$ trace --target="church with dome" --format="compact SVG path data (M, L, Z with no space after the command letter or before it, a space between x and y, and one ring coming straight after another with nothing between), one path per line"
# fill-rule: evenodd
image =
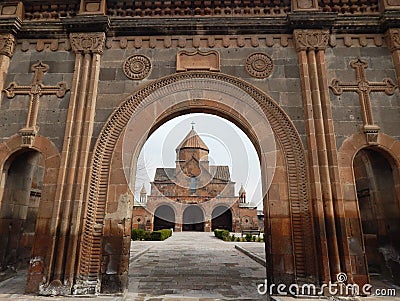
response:
M175 231L211 231L215 229L224 229L234 232L240 232L244 230L259 230L259 225L256 205L246 200L246 192L242 184L237 196L235 193L235 183L231 179L229 167L221 165L210 165L208 159L209 149L192 126L192 128L176 149L176 166L171 168L161 167L156 169L154 180L151 184L151 190L148 196L144 186L142 186L139 200L135 201L133 211L133 227L148 230L171 229Z

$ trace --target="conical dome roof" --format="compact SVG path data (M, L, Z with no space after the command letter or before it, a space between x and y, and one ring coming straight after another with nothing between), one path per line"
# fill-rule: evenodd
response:
M184 148L189 148L202 149L208 151L209 151L208 147L207 146L194 129L194 127L192 127L192 128L185 138L183 140L177 147L176 150L177 151Z
M242 184L241 187L239 191L239 196L243 194L243 193L247 193L246 192L244 188Z
M140 189L140 194L147 194L147 192L143 183L141 190Z

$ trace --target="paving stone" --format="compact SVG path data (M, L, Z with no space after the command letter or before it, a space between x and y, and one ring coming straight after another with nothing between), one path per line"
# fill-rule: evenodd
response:
M252 260L234 248L235 243L224 242L215 238L212 233L175 232L172 237L163 242L156 243L152 242L151 246L146 242L133 242L131 248L131 254L137 254L150 247L150 249L130 264L130 277L129 294L139 294L145 292L153 295L157 294L168 295L172 297L181 296L196 298L206 298L210 300L242 300L246 299L253 300L264 300L257 292L257 286L265 277L265 268ZM258 252L262 252L264 245L259 243L248 243L256 250L259 245ZM159 263L154 265L155 258L159 259ZM176 281L162 281L166 279Z

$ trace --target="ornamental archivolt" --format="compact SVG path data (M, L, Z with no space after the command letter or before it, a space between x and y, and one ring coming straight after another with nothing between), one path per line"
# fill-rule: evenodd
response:
M9 57L12 57L13 53L14 55L15 45L15 37L11 34L3 34L5 35L0 35L0 55L5 55Z
M103 52L105 41L105 33L70 33L70 40L73 51L77 53L93 53L102 54Z
M271 75L273 68L273 63L271 57L266 54L262 53L254 53L247 57L245 64L245 68L248 74L253 77L262 79L267 77Z
M150 74L151 68L151 63L149 58L143 55L132 55L125 60L123 64L123 71L126 76L130 79L135 80L141 80L148 76Z

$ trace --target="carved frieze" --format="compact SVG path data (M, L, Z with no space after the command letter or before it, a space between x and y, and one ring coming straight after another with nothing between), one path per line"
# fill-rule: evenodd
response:
M11 34L1 34L0 37L0 55L5 55L11 58L14 53L15 49L15 43L16 45L15 37Z
M329 40L329 30L313 30L306 29L302 30L294 30L294 38L297 51L308 50L323 50L327 47Z
M245 64L245 68L248 74L253 77L262 79L267 77L271 75L273 68L273 62L271 58L271 57L266 54L262 53L254 53L247 57Z
M70 33L70 39L71 47L75 53L93 53L102 54L104 49L105 41L105 33L102 32L98 33Z
M387 45L390 51L393 52L393 51L400 50L400 29L389 29L386 34L386 39Z
M132 55L125 60L123 64L123 71L125 75L129 78L133 80L139 80L143 79L149 75L151 70L151 62L149 58L145 56L141 55Z

